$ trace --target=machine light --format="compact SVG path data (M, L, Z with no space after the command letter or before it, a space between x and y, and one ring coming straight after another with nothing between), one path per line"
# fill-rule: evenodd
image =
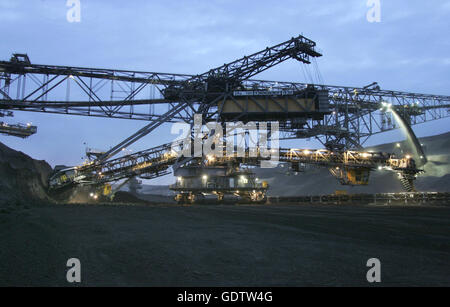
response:
M392 104L390 103L382 102L382 106L381 110L388 110L388 111L392 108Z

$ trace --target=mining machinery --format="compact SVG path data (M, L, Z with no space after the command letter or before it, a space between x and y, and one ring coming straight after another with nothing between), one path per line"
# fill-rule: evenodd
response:
M349 87L302 83L266 81L251 79L257 74L289 59L295 59L304 64L309 64L322 55L317 50L315 42L301 35L287 41L198 75L175 74L32 64L27 54L16 54L8 61L0 61L0 109L9 112L13 110L128 119L150 121L147 125L109 150L98 154L85 165L59 171L52 177L50 186L54 189L67 187L76 184L99 185L132 176L154 178L167 173L172 165L176 175L185 171L195 173L195 169L206 169L204 157L195 159L171 155L167 144L128 156L112 159L119 152L163 124L183 121L192 125L195 114L202 115L203 122L234 122L275 121L279 123L280 139L317 138L333 156L343 157L352 152L357 153L371 135L398 128L392 114L398 114L408 126L449 116L450 96L419 94L384 90L376 83L361 87ZM322 162L345 184L356 184L367 181L361 179L382 160L381 167L387 167L399 172L404 183L412 183L413 178L421 171L415 168L412 157L397 159L387 153L384 158L365 167L361 164L356 167L342 163L336 166L330 159ZM228 167L224 174L234 180L242 176L240 168L231 173ZM183 194L196 194L191 190L186 190L177 184L173 187ZM218 197L222 193L216 189ZM151 93L147 96L144 89Z
M0 109L8 111L24 111L149 121L153 125L182 121L190 123L194 114L202 114L205 121L270 120L279 120L283 139L317 138L325 147L361 148L372 135L399 128L390 113L381 110L383 102L391 104L393 109L397 110L409 125L413 125L450 116L450 96L413 93L382 89L378 83L360 87L257 80L251 79L255 74L276 64L279 59L269 62L260 60L264 55L286 54L293 49L292 45L302 40L310 49L315 47L315 42L299 37L235 61L231 68L229 64L200 75L177 74L33 64L25 54L16 54L8 61L0 61ZM242 81L223 84L219 75L238 71L239 65L254 67L253 73L247 75L237 74ZM316 96L314 103L305 99L298 99L298 95L306 97ZM175 110L178 102L190 102ZM310 62L307 56L302 63ZM217 88L217 84L222 84L222 89Z
M36 133L37 131L37 127L32 125L31 123L23 124L18 123L16 124L12 124L1 121L0 122L0 134L8 135L13 136L24 138L26 138ZM3 112L5 111L0 111L0 117L12 117L13 113L11 111Z
M29 123L25 125L23 124L9 124L5 122L0 122L0 133L2 134L19 137L22 138L26 138L36 133L37 131L37 127Z
M205 160L198 161L193 167L185 167L176 169L174 173L176 177L176 183L170 186L171 190L176 192L175 200L181 203L191 203L203 199L205 195L212 194L216 195L218 201L223 201L225 195L234 195L248 202L258 203L266 201L266 193L269 187L266 181L257 179L251 168L261 166L261 161L269 159L258 150L246 150L244 155L239 157L235 154L229 155L225 152L218 157L213 155L207 156ZM291 169L299 171L302 165L313 165L328 168L331 173L343 185L368 185L370 172L376 169L385 169L396 172L406 191L414 191L414 180L423 171L416 167L415 161L410 156L400 159L390 154L378 152L332 151L328 150L286 149L281 148L279 154L280 163L289 164Z
M251 202L260 202L265 200L265 196L269 187L267 183L257 179L251 168L260 166L262 161L271 160L258 149L246 149L243 155L224 151L222 155L216 156L210 155L191 158L187 165L175 169L176 183L169 188L177 192L176 200L183 203L189 203L202 198L208 194L214 194L220 202L226 195L235 195ZM413 158L409 156L399 159L395 155L379 152L342 151L295 149L281 149L279 151L279 162L289 164L293 170L299 170L301 165L313 165L326 168L344 185L368 185L370 172L374 170L385 169L396 173L407 191L413 191L414 187L413 182L422 171L418 169ZM103 191L104 187L119 180L139 176L149 179L160 177L170 173L170 168L177 163L182 152L174 150L173 144L165 144L154 148L100 163L90 162L83 165L61 171L53 175L50 179L50 188L55 191L80 185L92 186L94 190Z

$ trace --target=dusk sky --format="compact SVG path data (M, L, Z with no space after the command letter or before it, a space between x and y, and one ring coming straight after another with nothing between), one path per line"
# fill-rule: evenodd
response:
M178 73L197 74L301 34L315 41L323 56L317 61L325 84L361 87L376 81L385 89L434 94L450 95L450 41L448 37L450 26L450 1L397 0L381 1L381 23L369 23L366 18L368 0L252 1L205 1L129 1L81 0L81 21L70 23L66 18L68 8L65 0L0 0L0 32L2 39L0 46L0 60L8 60L13 52L28 53L32 63ZM15 112L13 118L6 118L7 123L30 122L38 126L38 133L26 139L0 135L0 142L26 153L34 158L45 160L53 166L57 164L74 165L80 164L87 144L93 148L107 149L144 126L146 122L20 112ZM300 64L292 59L257 76L258 79L305 82ZM164 126L130 147L134 152L171 141L176 136L170 136L168 126ZM419 137L449 132L449 118L413 127ZM399 130L373 137L368 144L389 142L404 139ZM297 141L297 147L314 147L304 141ZM170 183L172 178L157 179L154 183Z

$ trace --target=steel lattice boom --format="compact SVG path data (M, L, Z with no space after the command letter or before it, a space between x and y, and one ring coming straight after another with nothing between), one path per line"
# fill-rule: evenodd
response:
M363 145L371 135L398 128L391 114L380 110L383 103L389 104L411 125L417 124L450 116L450 96L421 94L386 90L382 89L375 83L365 87L351 87L307 84L303 83L250 80L253 76L290 58L294 58L304 63L310 63L310 58L322 56L315 50L316 44L302 35L282 43L216 68L199 75L175 74L32 64L26 54L16 54L8 61L0 61L0 109L7 111L15 110L129 119L150 121L149 125L143 128L141 132L148 133L163 123L181 121L191 122L195 113L201 113L205 121L248 121L279 120L283 138L316 138L329 147L357 148ZM115 146L114 152L127 142ZM141 137L137 134L130 142Z
M295 149L289 149L281 148L279 152L279 162L290 163L294 169L299 167L299 164L311 164L329 168L332 174L340 180L341 184L367 184L370 171L379 168L385 168L398 173L402 182L408 190L413 190L413 182L421 170L417 169L413 159L409 157L399 159L391 154L376 152L342 151ZM180 157L178 152L174 151L172 144L166 144L108 161L97 163L92 162L81 166L67 169L53 175L50 180L50 188L55 190L78 184L91 185L99 185L117 181L121 179L137 176L146 176L146 178L155 178L169 174L168 169L176 163ZM193 158L190 164L212 167L228 167L231 163L238 167L242 164L258 166L263 160L271 160L259 151L245 151L243 156L229 155L224 148L224 153L219 157L205 157ZM351 174L355 173L366 178L356 180L351 178Z

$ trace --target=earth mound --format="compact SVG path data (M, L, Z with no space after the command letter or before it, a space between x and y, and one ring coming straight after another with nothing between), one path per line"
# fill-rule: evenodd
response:
M51 166L45 161L35 160L22 152L12 149L1 143L0 144L0 205L8 205L26 202L52 201L46 192L48 185L47 180L52 171Z

